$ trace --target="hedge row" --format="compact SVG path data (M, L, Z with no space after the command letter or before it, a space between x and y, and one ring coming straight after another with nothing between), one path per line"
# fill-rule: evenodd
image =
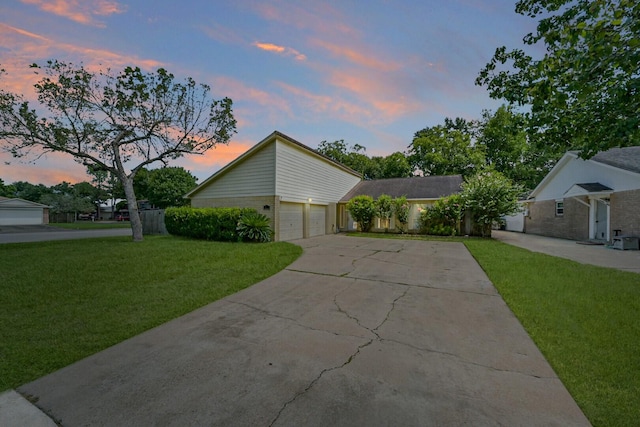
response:
M178 207L165 209L165 224L168 232L173 235L209 240L220 241L239 241L240 239L237 230L238 223L242 215L249 212L257 212L253 209L247 208L202 208Z

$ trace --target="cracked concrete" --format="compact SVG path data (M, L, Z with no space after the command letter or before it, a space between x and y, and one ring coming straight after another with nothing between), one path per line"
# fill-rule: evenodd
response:
M324 426L329 425L526 425L565 426L590 424L463 244L324 236L295 242L304 247L304 254L285 270L245 290L133 338L18 389L20 393L36 401L41 410L65 426L102 425Z

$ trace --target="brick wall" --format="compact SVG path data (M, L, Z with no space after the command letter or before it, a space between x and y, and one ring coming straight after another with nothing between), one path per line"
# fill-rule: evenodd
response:
M536 202L529 205L529 215L525 217L525 233L576 240L587 240L589 236L589 207L572 198L563 199L564 205L564 214L561 216L556 216L556 202L551 200Z
M636 190L626 191L612 194L610 200L610 212L611 236L615 235L612 230L620 229L623 235L627 235L640 236L640 190Z

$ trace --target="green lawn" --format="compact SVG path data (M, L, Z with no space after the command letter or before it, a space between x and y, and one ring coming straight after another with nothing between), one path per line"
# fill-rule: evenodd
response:
M640 419L640 274L581 264L568 260L533 252L494 241L471 239L464 243L485 271L500 293L552 366L585 414L594 426L637 426Z
M298 246L286 243L251 244L196 241L167 236L145 237L144 242L134 244L129 237L0 245L0 371L0 391L19 386L137 334L251 285L278 272L298 257L302 251Z
M77 221L72 223L50 223L49 225L54 227L67 229L80 230L102 229L123 228L131 228L130 222L126 221L121 222L81 221Z

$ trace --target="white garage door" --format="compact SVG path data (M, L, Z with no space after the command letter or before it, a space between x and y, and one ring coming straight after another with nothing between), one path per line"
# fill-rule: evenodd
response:
M0 225L37 225L43 223L43 212L42 208L4 208L0 210Z
M326 206L320 205L310 205L310 217L309 236L315 236L324 235L326 231Z
M297 203L280 203L280 210L279 240L284 241L304 238L303 237L303 211L304 205Z

